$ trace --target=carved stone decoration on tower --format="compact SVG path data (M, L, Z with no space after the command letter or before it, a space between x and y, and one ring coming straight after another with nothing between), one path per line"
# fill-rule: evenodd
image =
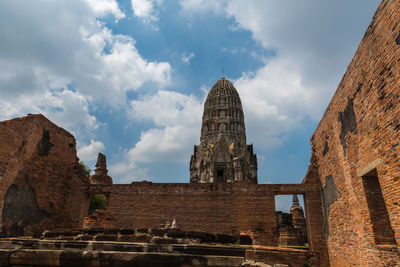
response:
M197 183L231 182L245 180L258 184L257 175L257 160L256 156L253 152L253 145L247 145L243 111L240 98L238 93L231 82L225 78L221 78L213 86L209 92L204 105L200 142L200 145L195 145L193 154L190 163L190 183Z

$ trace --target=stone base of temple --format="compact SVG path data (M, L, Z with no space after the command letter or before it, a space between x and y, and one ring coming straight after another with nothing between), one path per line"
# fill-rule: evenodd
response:
M303 266L309 262L318 267L319 259L317 253L311 253L306 250L272 247L266 247L251 245L251 239L247 236L236 236L189 231L181 231L177 229L110 229L70 229L46 231L40 238L25 237L0 239L0 266L154 266L245 266L249 267L276 266Z

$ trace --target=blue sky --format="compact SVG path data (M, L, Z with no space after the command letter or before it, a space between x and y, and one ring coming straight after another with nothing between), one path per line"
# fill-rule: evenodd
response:
M189 161L194 145L199 143L203 101L209 89L223 74L234 83L242 99L246 124L248 143L253 143L258 157L260 183L300 183L306 172L310 156L309 140L347 67L379 3L377 0L328 1L308 0L280 0L250 1L228 0L215 1L205 0L168 1L156 0L135 0L127 1L103 0L59 1L41 0L35 1L7 0L0 3L0 120L24 116L28 113L41 113L76 136L79 158L93 169L98 151L106 154L110 174L116 183L128 183L139 180L150 180L154 182L189 182Z

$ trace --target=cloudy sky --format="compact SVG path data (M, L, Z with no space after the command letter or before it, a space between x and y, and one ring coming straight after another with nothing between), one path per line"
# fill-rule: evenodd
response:
M77 140L79 158L93 168L98 151L107 154L109 172L115 183L129 183L136 180L150 180L154 182L189 182L189 161L194 145L199 143L203 103L208 90L223 75L233 82L242 99L246 123L248 143L253 143L258 157L260 183L300 183L305 174L310 156L309 140L347 67L378 5L379 0L338 0L332 1L310 0L261 0L257 1L231 0L167 0L71 0L65 1L43 0L2 0L0 6L0 120L24 116L28 113L42 113L58 125L73 133Z

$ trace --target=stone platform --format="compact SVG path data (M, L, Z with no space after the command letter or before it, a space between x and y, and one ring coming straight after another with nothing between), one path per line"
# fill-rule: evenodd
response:
M150 230L144 229L133 230L129 229L71 229L67 230L59 230L47 231L39 238L25 237L0 239L0 266L156 266L246 266L303 266L308 261L312 262L314 266L318 266L318 256L305 250L273 247L266 247L238 244L239 240L227 235L210 234L201 232L157 229ZM123 241L130 239L130 242ZM234 241L234 244L227 241Z

